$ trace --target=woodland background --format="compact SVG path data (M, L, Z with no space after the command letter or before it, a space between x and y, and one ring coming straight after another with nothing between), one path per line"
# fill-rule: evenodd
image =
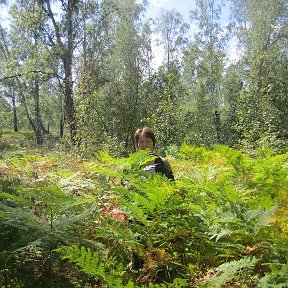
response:
M42 144L48 133L64 138L69 132L71 141L87 149L108 146L121 154L133 150L133 135L136 128L145 125L153 127L158 137L159 150L172 145L178 146L184 142L195 145L224 144L249 148L268 147L282 151L287 145L288 114L287 109L287 30L287 1L228 1L224 4L231 6L231 22L224 27L220 25L221 1L196 1L196 9L190 12L190 20L187 24L176 10L164 11L155 19L145 19L146 1L17 1L9 7L10 23L8 28L1 27L0 47L1 75L0 79L1 95L1 129L33 129L38 144ZM164 49L164 61L159 67L151 67L152 58L151 41L156 34L160 46ZM231 36L238 40L239 60L231 62L228 57L227 44ZM195 27L193 35L188 39L188 25Z
M1 22L0 33L0 288L141 287L229 287L288 288L288 229L287 225L288 145L288 1L233 0L229 1L199 0L186 23L177 10L165 11L155 19L147 19L145 12L148 2L131 0L75 1L30 0L1 1L1 9L8 9L11 20ZM133 137L135 129L145 125L152 126L157 136L157 151L168 159L174 172L176 181L172 183L161 175L143 172L142 165L150 159L144 150L135 152ZM153 66L153 45L155 37L165 54L161 66ZM131 271L131 256L133 252L144 259L144 267L139 271ZM231 6L230 24L221 25L221 10L224 4ZM227 47L230 40L237 39L238 59L232 61Z

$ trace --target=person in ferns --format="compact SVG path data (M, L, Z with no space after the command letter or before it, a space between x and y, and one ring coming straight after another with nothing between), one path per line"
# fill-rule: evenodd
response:
M152 129L148 127L143 127L145 128L141 128L137 129L134 136L136 149L143 150L148 149L151 151L152 155L156 156L156 158L148 163L143 167L145 171L150 172L160 173L164 175L169 179L173 181L174 181L174 176L171 167L167 161L163 159L153 152L156 142L156 138L154 133Z
M142 150L149 149L154 157L156 158L149 162L144 165L143 169L148 172L160 173L164 175L173 182L174 180L174 176L171 167L167 161L162 159L161 157L154 153L154 149L156 142L155 134L152 129L147 127L137 129L134 136L135 140L135 145L137 150ZM135 253L133 252L132 256L133 258L132 263L132 267L130 267L134 270L138 270L142 268L144 264L144 260Z

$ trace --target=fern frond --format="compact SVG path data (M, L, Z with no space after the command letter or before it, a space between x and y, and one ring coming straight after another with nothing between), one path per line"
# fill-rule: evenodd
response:
M55 251L61 254L62 254L62 259L67 259L74 263L81 268L82 271L88 274L99 278L103 280L105 277L105 272L104 265L101 261L97 252L92 253L90 249L90 248L81 247L75 246L62 246L54 250Z
M260 288L284 288L288 287L288 264L272 263L270 263L269 266L271 272L266 273L266 275L259 280L257 287Z
M122 272L123 268L120 264L112 269L107 268L108 265L101 259L98 252L92 252L90 248L81 247L75 246L62 246L54 250L62 255L62 259L67 259L78 266L82 272L97 278L108 285L108 287L124 287L122 280Z
M216 276L215 276L208 280L203 283L200 287L204 288L205 287L214 287L216 288L221 287L227 283L234 280L238 280L236 278L244 271L249 273L259 260L255 257L244 257L240 259L228 262L225 263L216 268L217 273Z

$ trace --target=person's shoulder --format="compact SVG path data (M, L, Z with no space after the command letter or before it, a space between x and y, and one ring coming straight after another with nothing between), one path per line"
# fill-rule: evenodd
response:
M155 163L160 163L164 162L163 159L163 157L162 157L157 154L153 153L153 156L155 156L155 161L154 159Z
M156 166L156 172L159 172L163 174L169 179L174 180L174 176L171 165L170 164L166 158L164 157L158 156L160 155L152 154L156 156L155 161L154 159Z

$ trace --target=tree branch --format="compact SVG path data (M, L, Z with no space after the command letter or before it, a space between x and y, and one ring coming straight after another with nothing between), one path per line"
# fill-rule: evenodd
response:
M2 77L4 78L0 78L0 82L3 81L11 79L20 77L27 74L34 74L39 73L50 76L51 78L55 77L59 77L58 76L57 74L52 74L44 71L38 70L33 70L29 71L25 73L18 73L13 75Z

